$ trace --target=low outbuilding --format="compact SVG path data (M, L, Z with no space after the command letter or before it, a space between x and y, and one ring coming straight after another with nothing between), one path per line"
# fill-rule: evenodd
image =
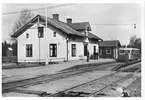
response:
M119 49L121 46L121 45L119 40L109 40L105 41L102 41L99 45L99 57L102 58L110 58L117 59L119 54Z

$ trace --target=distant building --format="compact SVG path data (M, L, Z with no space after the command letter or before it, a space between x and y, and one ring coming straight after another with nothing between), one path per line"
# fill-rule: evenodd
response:
M87 50L89 51L90 55L95 53L99 53L99 45L98 47L99 40L103 40L89 31L91 31L91 27L89 23L90 22L85 22L73 23L71 18L66 19L66 23L59 20L59 15L57 14L53 14L53 18L47 18L47 29L45 28L46 26L45 24L46 20L45 16L38 15L35 17L29 22L21 28L15 33L14 32L13 37L17 39L18 43L18 62L46 62L47 58L47 61L56 60L66 60L64 61L73 60L77 60L81 59L86 58L87 54Z
M121 46L121 45L119 41L120 40L110 40L108 41L102 41L99 45L99 57L102 58L110 58L117 59L119 54L119 49Z
M13 49L10 47L8 47L6 52L6 56L10 56L8 57L13 56Z

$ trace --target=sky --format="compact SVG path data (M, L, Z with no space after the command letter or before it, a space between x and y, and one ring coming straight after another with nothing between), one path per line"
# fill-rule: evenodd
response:
M66 22L66 18L72 18L72 21L75 22L89 22L91 26L92 31L91 32L104 40L114 40L116 39L120 41L122 45L127 45L129 42L131 36L136 35L137 37L141 37L141 5L137 3L90 3L87 4L79 3L77 4L66 6L50 9L48 9L48 17L52 18L52 14L59 14L59 19L62 21ZM11 39L10 38L9 33L11 33L15 22L18 18L20 14L21 13L17 13L15 14L2 15L2 41ZM20 4L16 4L12 3L14 4L2 4L2 13L16 12L26 8L29 9L34 9L41 8L45 7L46 4L26 4L22 3ZM33 11L33 12L36 16L38 14L42 15L45 15L45 10L41 10L37 11ZM60 4L53 4L47 4L47 7L55 6L56 5L61 5ZM136 24L136 29L134 29L134 24Z

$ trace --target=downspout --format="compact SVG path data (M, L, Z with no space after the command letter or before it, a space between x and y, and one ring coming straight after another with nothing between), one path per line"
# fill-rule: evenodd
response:
M66 51L67 55L67 62L68 60L68 38L67 36L66 42L66 46L67 52Z
M45 33L44 36L47 32L47 5L45 5ZM47 63L48 57L47 59L48 53L46 56L46 64L49 64Z
M15 38L13 39L17 42L16 43L17 55L16 60L16 64L18 64L18 42L17 38Z

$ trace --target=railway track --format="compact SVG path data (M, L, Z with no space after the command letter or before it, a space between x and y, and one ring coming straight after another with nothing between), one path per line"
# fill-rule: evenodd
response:
M99 66L90 68L91 67L85 68L87 67L83 68L82 68L70 70L63 71L56 74L46 75L41 76L33 78L23 80L11 82L6 83L2 83L2 93L4 93L9 92L14 90L12 89L16 89L15 88L24 86L29 85L37 84L41 84L41 82L46 82L44 81L49 82L50 82L64 78L69 77L83 73L96 70L98 69L98 67L103 65L103 66L107 64L107 66L110 66L117 63L112 62L114 63L107 63L100 65ZM115 66L119 65L121 64L118 64Z
M87 96L95 96L104 90L110 87L111 87L116 84L119 83L119 82L124 80L128 78L133 76L133 74L140 71L140 69L138 69L138 70L130 74L126 75L127 76L120 78L122 79L119 79L116 81L110 84L109 84L101 89L90 94Z
M87 68L88 67L77 69L65 71L63 71L59 73L50 75L42 76L30 79L28 79L20 81L13 82L7 83L2 84L2 93L10 92L14 90L16 89L14 88L25 86L41 84L41 82L50 82L64 78L70 77L76 75L87 72L91 71L98 70L98 65L97 67ZM97 81L100 81L101 79L105 79L105 78L109 80L111 80L113 76L119 74L119 72L114 72L110 74L94 80L90 81L89 82L78 85L64 90L54 94L50 94L45 92L37 91L30 91L29 90L30 94L39 94L40 96L57 97L62 96L66 96L70 97L71 96L90 96L96 94L96 90L93 90L93 92L87 92L77 91L77 87L80 90L79 88L83 86L86 87L88 86L86 85L92 84L94 81L94 85L96 84L97 86ZM124 78L125 76L120 77L119 75L116 79L115 77L116 81L115 79L111 84L105 84L105 87L103 86L98 89L100 89L104 88L105 89L113 84L114 84L118 81L122 79L119 78ZM107 64L106 62L107 66L112 66L110 65L114 64L116 63L111 63ZM121 64L116 64L116 66L117 66ZM110 79L108 78L109 76L110 78ZM20 90L15 90L18 91ZM102 90L97 90L100 91ZM104 63L103 65L105 65ZM26 92L28 92L27 90ZM101 68L101 65L100 66Z
M137 69L133 71L135 72L128 73L124 73L116 71L116 72L110 74L100 78L96 79L93 80L86 83L81 84L70 88L64 90L56 93L55 94L47 95L50 97L86 97L95 96L101 92L102 91L114 85L115 84L116 84L121 81L133 76L133 74L140 71L140 68Z

